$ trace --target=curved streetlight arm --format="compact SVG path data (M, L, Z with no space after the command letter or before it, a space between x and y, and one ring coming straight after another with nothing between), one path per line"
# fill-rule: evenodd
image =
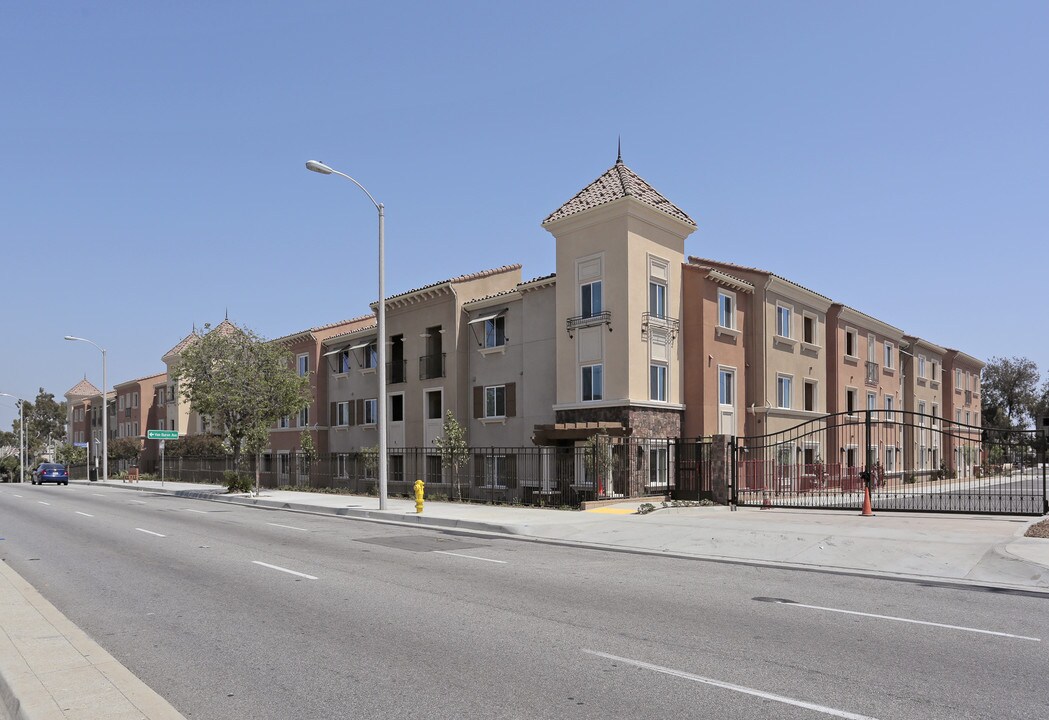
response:
M103 387L101 393L102 421L102 443L103 447L102 456L103 482L108 481L108 408L107 351L96 343L86 338L68 335L63 338L68 341L80 341L88 343L92 345L101 352L102 358L102 377Z
M94 342L86 338L71 336L68 335L63 338L68 341L80 341L88 343L92 345L101 352L105 353L104 349Z
M355 179L347 174L332 168L319 161L309 160L306 164L307 169L314 172L327 175L333 174L338 175L351 181L365 193L371 201L378 211L382 211L383 205L377 202L367 189Z

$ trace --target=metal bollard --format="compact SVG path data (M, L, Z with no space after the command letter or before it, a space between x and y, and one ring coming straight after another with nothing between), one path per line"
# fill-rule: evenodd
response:
M419 479L414 484L416 510L417 514L421 514L423 511L425 482Z

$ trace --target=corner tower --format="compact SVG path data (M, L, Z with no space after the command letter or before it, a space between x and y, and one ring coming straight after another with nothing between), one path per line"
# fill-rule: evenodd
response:
M683 407L680 330L681 306L681 279L685 238L696 229L696 222L625 165L620 155L613 166L545 219L542 225L556 240L556 420L559 425L601 422L614 434L653 437L680 436Z

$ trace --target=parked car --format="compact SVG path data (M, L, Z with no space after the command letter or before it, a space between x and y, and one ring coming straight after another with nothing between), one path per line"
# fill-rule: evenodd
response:
M67 470L63 465L55 463L43 463L32 471L31 480L34 485L49 482L60 484L68 485L69 478Z

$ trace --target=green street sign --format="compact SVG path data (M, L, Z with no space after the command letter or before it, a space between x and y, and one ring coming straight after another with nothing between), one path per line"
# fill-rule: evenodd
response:
M155 430L151 429L147 431L147 438L155 440L178 439L178 431L172 430Z

